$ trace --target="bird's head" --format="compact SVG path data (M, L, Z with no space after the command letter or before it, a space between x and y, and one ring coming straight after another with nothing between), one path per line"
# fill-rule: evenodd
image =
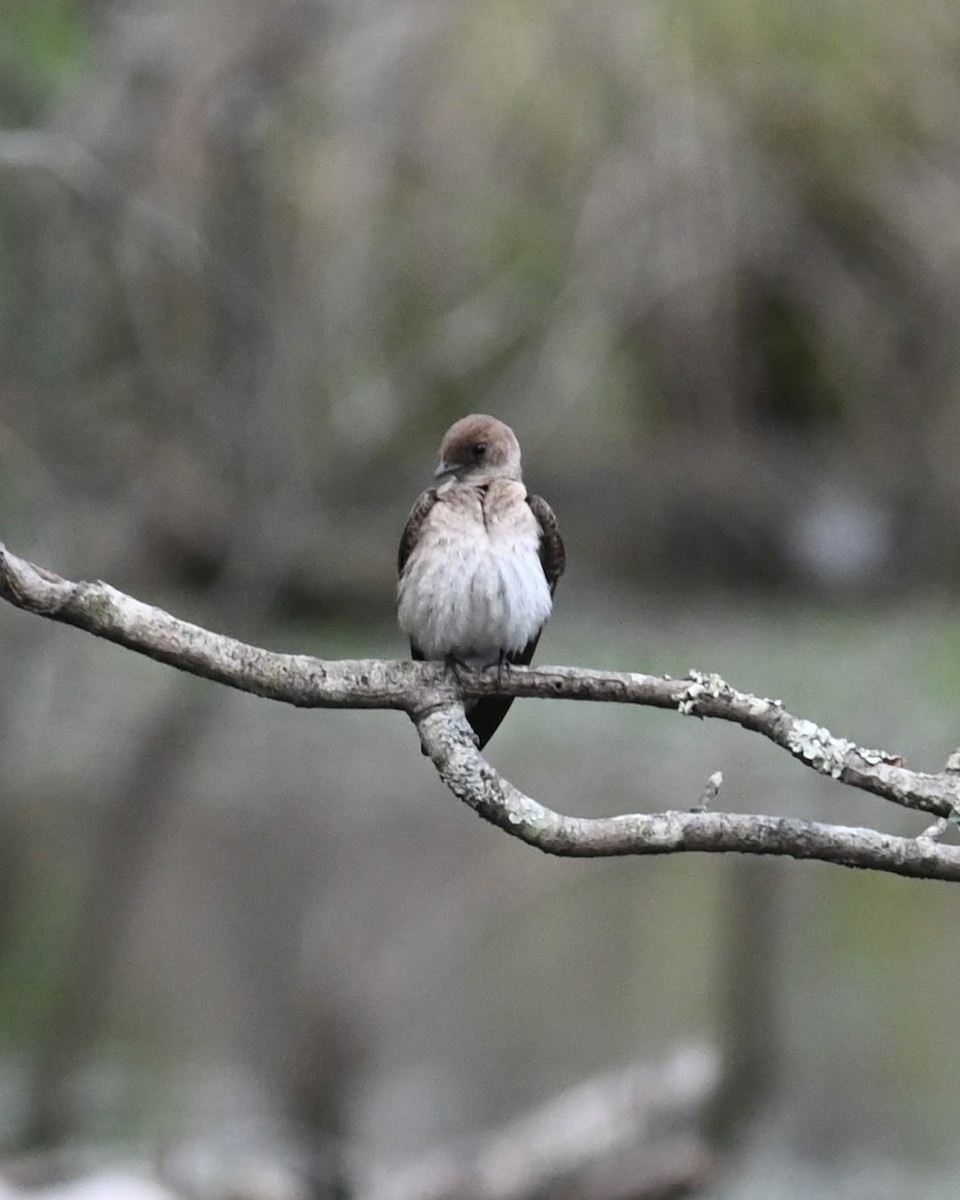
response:
M511 428L492 416L475 414L463 418L450 427L441 443L435 479L453 478L459 481L470 481L502 478L519 481L521 477L521 455L519 443Z

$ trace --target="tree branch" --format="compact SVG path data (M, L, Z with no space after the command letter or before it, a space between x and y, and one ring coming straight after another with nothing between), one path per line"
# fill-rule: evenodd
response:
M691 1045L680 1049L660 1064L632 1064L580 1083L496 1130L431 1152L416 1161L394 1167L359 1193L361 1200L503 1200L536 1200L547 1195L572 1200L650 1200L684 1196L702 1189L716 1163L696 1129L703 1110L716 1089L720 1063L708 1047Z
M942 844L940 837L960 811L960 772L950 769L934 774L909 771L900 756L859 746L785 710L781 702L737 691L717 676L693 672L685 679L563 667L514 668L499 677L497 672L453 674L440 663L375 660L326 661L303 655L279 654L214 633L129 597L104 583L71 582L14 555L0 545L0 596L22 610L72 625L181 670L264 697L302 707L398 709L409 713L444 784L483 818L548 853L567 856L641 855L695 850L793 856L926 878L960 881L960 847ZM554 813L504 780L476 749L462 710L464 699L494 694L531 698L618 702L676 710L682 714L726 720L761 734L810 768L909 809L933 815L939 820L916 838L893 837L873 830L776 817L701 811L704 802L691 802L692 811L582 819ZM712 779L704 796L718 789Z

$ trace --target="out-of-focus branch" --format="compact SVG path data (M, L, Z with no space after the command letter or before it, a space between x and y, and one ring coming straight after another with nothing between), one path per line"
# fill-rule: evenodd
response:
M549 1195L554 1200L645 1200L684 1196L705 1183L712 1161L706 1145L695 1133L697 1118L716 1086L718 1074L717 1056L705 1047L686 1047L658 1066L639 1064L582 1082L499 1130L464 1145L437 1150L416 1162L391 1169L383 1179L359 1191L359 1200L531 1200Z
M194 268L198 262L204 265L207 277L219 298L237 308L264 317L268 310L264 295L254 287L250 279L238 272L233 262L217 254L200 232L170 209L140 197L130 201L128 180L79 141L65 134L44 130L0 130L0 170L40 173L50 175L89 204L109 210L121 200L126 204L127 217L141 228L149 244L173 263Z
M694 672L686 679L561 667L515 668L498 678L498 672L452 674L442 664L378 660L325 661L302 655L277 654L189 624L101 583L70 582L0 548L0 596L21 609L78 627L177 668L254 694L303 707L398 709L409 713L444 784L485 819L550 854L585 857L698 851L785 855L926 878L960 881L960 848L940 842L948 823L960 809L960 772L926 774L907 770L898 756L857 746L809 720L793 717L779 702L736 691L717 676ZM617 702L673 709L684 714L725 719L764 735L812 769L911 809L935 815L941 820L915 838L894 837L874 830L775 817L703 811L702 801L694 810L593 819L562 816L550 810L506 782L477 751L463 713L464 699L488 694Z

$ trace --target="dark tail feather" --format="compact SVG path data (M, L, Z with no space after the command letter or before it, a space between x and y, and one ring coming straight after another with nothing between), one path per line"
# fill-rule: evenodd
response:
M513 697L491 697L478 700L466 706L467 719L476 736L478 749L482 750L492 737L505 717L513 702ZM421 745L421 753L427 755L426 749Z
M513 702L513 697L502 697L496 696L477 700L474 705L467 708L467 718L477 738L478 749L482 750L492 737L505 717Z

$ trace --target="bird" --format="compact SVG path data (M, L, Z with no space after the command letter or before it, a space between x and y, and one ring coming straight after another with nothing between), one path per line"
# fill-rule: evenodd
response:
M471 414L455 422L442 438L434 485L423 492L413 505L402 534L398 554L398 624L409 639L413 660L443 660L456 669L529 664L552 608L555 587L565 567L565 550L554 512L545 500L528 492L522 481L520 445L511 427L487 414ZM501 723L512 703L512 697L491 696L468 701L465 711L479 749L483 749Z

